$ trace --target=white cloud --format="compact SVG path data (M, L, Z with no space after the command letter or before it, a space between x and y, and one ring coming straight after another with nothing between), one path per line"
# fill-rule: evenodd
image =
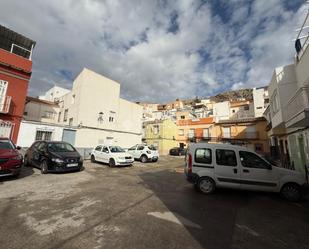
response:
M204 4L199 0L164 1L160 0L154 1L86 0L49 1L33 0L29 1L1 0L0 23L37 41L34 56L34 64L30 90L30 95L38 95L56 83L69 88L72 83L71 77L75 77L84 66L122 83L122 96L132 100L151 101L167 101L173 99L213 94L220 90L267 84L271 76L271 72L275 66L292 62L293 46L292 40L294 26L298 22L302 9L295 13L284 8L282 1L255 0L250 9L247 1L230 1L227 7L233 11L229 23L224 23L218 13L214 12L211 3ZM11 13L20 13L13 17ZM172 15L175 22L171 23Z

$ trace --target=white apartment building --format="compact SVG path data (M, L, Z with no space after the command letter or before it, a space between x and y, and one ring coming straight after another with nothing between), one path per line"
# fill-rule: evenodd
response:
M120 84L88 69L84 68L74 81L73 86L71 91L58 99L60 110L57 118L57 122L62 125L68 125L77 129L71 131L69 135L71 143L78 147L92 147L100 143L115 143L123 147L129 147L141 142L142 136L142 107L135 103L120 98Z
M294 63L286 66L279 67L275 69L268 89L270 98L270 108L264 113L268 115L269 123L268 127L269 129L268 133L271 138L271 143L274 150L280 158L282 163L298 170L305 172L309 166L309 70L309 35L301 28L296 39L296 45L298 42L298 47ZM303 27L307 27L309 20L309 10L306 17L307 23L303 23Z
M39 96L39 99L50 101L56 101L61 97L69 93L70 91L70 90L57 86L55 86L50 89L43 95Z
M141 142L142 136L142 107L137 104L120 98L120 84L90 70L85 68L74 80L72 90L62 96L58 94L55 102L28 97L18 140L18 145L25 147L29 147L34 141L43 139L48 140L58 140L66 141L79 148L91 148L98 144L107 143L113 143L126 148ZM49 92L55 92L55 87L52 91L48 91L44 96L51 96Z
M253 88L253 96L254 112L254 116L257 117L262 117L265 111L269 104L269 100L268 89L267 87L261 87L257 88Z

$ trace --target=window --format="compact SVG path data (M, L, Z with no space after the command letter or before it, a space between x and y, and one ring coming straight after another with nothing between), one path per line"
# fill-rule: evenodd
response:
M184 135L184 131L185 130L181 129L178 131L178 135L183 136Z
M59 112L58 115L58 122L62 121L61 120L61 112Z
M101 151L102 150L102 146L98 146L94 149L97 151Z
M234 110L233 108L232 113L235 113L235 109Z
M249 110L249 105L245 105L244 108L244 110Z
M137 150L143 150L144 148L144 146L139 146L138 145Z
M231 138L231 131L230 127L225 127L221 128L223 129L223 138Z
M39 144L37 148L39 151L45 151L46 149L46 143L42 142L40 143Z
M64 114L64 116L63 121L66 122L67 121L68 113L68 109L65 109Z
M157 135L159 132L159 125L154 125L153 128L153 134Z
M137 146L134 146L130 148L127 150L131 150L131 151L136 149Z
M43 115L42 114L42 118L50 119L54 119L54 112L50 111L45 111Z
M25 111L24 114L24 116L27 116L28 114L29 113Z
M189 138L193 138L195 134L195 130L194 129L190 129L188 134Z
M107 147L105 147L107 146L103 147L103 152L105 153L109 153L109 151Z
M202 163L211 164L212 162L212 156L211 151L210 149L206 149L202 148L204 149L197 149L195 152L195 162L198 163Z
M4 110L5 106L6 92L7 94L8 82L6 81L0 80L0 111Z
M71 104L73 104L75 103L75 94L72 95Z
M242 166L244 167L251 168L267 169L269 168L269 164L257 155L251 152L241 151L239 153Z
M209 128L205 128L204 130L203 128L203 137L205 138L209 138L210 137L209 132Z
M260 107L256 107L256 109L262 109L264 107L258 106Z
M181 119L185 119L185 116L183 115L181 115Z
M51 141L52 135L52 131L45 131L37 130L36 133L35 141L39 141L42 140L47 141Z
M228 166L237 166L237 161L235 152L232 150L221 149L217 149L216 152L216 159L217 165Z
M69 126L72 126L73 124L73 118L70 118L69 121Z
M114 121L114 117L109 117L109 122L113 122Z
M110 111L109 118L109 122L114 122L115 120L115 114L117 114L113 111Z
M255 144L255 151L258 152L263 152L263 144Z

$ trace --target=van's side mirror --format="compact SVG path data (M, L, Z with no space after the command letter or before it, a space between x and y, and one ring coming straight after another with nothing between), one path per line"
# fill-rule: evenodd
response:
M21 147L19 146L16 147L17 150L21 150Z

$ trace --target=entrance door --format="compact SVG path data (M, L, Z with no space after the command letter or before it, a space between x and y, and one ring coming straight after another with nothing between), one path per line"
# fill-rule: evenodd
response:
M75 144L76 130L74 130L64 129L63 132L62 141L69 143L72 145L74 145Z

